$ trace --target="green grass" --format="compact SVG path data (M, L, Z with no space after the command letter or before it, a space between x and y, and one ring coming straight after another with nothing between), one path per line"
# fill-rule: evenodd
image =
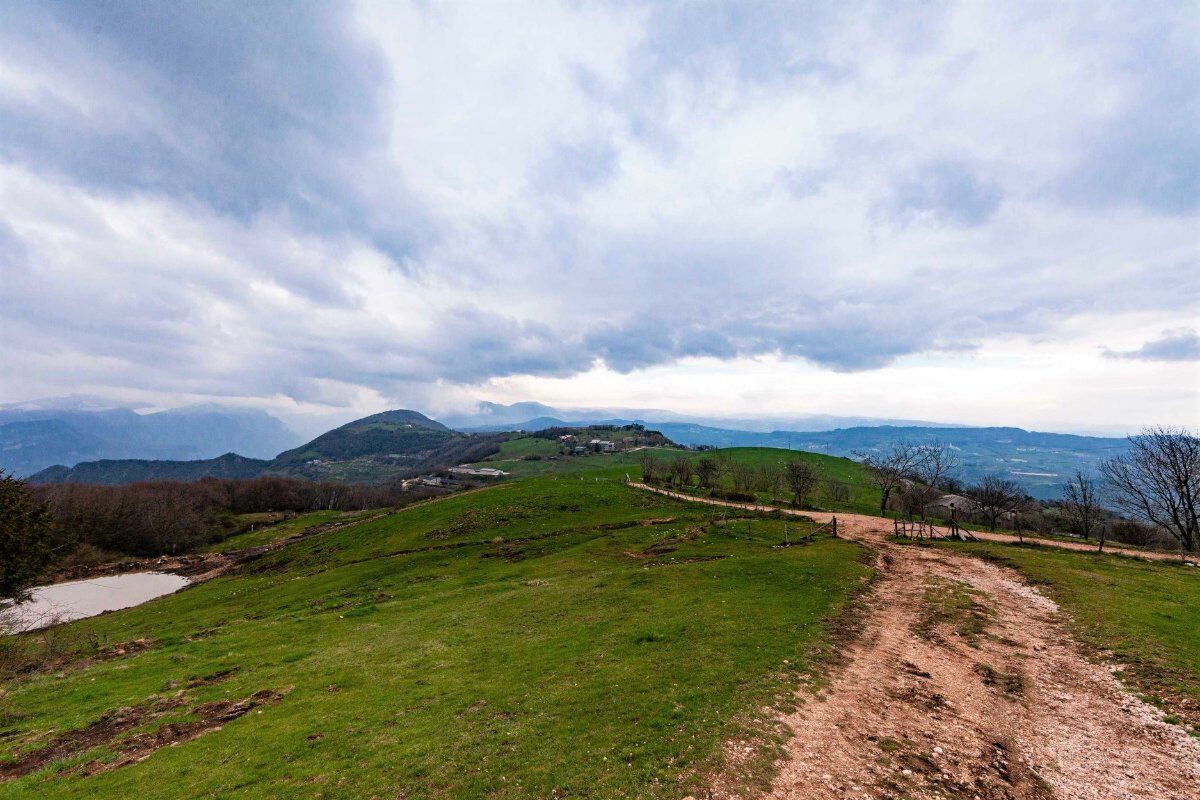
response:
M1018 569L1032 581L1043 585L1068 614L1083 641L1112 654L1112 658L1123 665L1126 678L1151 698L1171 706L1186 698L1193 710L1200 701L1200 570L1169 562L1153 562L1131 557L1083 553L1028 545L948 542L941 545L971 552Z
M287 693L283 699L191 741L159 750L144 761L83 778L82 764L113 757L113 744L62 760L32 775L0 784L0 798L261 797L429 798L680 797L696 790L720 764L723 741L756 734L764 745L741 768L744 782L760 786L775 754L760 712L794 687L798 673L814 670L816 654L830 646L826 621L842 609L868 572L854 543L820 538L809 546L775 549L783 522L766 519L712 525L707 509L630 489L615 479L621 465L577 475L548 475L456 495L286 546L234 574L143 606L66 626L61 635L90 633L112 642L150 637L153 646L135 655L64 667L12 683L0 701L0 762L47 741L51 730L81 729L113 709L184 691L185 707L160 719L185 720L204 701L244 698L264 688ZM186 689L188 679L235 669L221 682ZM645 526L640 520L674 520Z
M739 447L699 453L691 452L683 453L693 461L718 454L737 463L758 467L765 464L781 466L791 461L804 462L815 466L822 480L809 501L824 509L875 515L879 513L880 491L870 483L866 470L861 464L850 459L809 452L775 448ZM844 483L849 490L849 500L838 500L827 495L823 484L828 478ZM790 503L791 495L784 486L773 497L771 491L754 491L757 502ZM660 459L669 462L680 455L680 451L655 450ZM732 478L727 474L721 477L717 485L719 489L732 490ZM631 459L638 468L635 477L641 474L638 453L633 453ZM694 485L691 491L700 491Z
M621 478L627 474L631 480L639 480L641 476L641 452L593 453L577 456L557 455L557 447L550 442L554 454L547 454L542 446L534 442L548 443L531 437L522 437L502 443L500 452L472 466L497 468L511 473L514 478L554 475L578 475L583 473L610 478ZM651 448L661 458L671 458L685 451L666 448ZM543 455L542 460L526 460L522 457L531 454Z
M206 549L211 552L229 552L262 545L281 540L302 532L313 526L331 522L350 521L369 512L316 511L273 522L266 520L255 528L227 538L210 546ZM267 515L243 515L249 517Z

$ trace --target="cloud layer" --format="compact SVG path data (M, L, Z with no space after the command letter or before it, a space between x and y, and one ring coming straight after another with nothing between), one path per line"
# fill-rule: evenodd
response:
M5 361L17 368L2 400L80 390L158 397L256 398L334 407L409 401L510 376L567 377L602 365L619 373L708 358L728 361L768 355L839 373L877 370L907 358L972 352L999 338L1053 339L1076 318L1136 313L1171 331L1194 323L1200 303L1196 236L1200 193L1200 24L1186 4L1083 8L957 5L620 4L393 4L61 3L36 5L0 4L0 317ZM1163 358L1196 347L1194 330L1133 351L1109 350L1135 358Z

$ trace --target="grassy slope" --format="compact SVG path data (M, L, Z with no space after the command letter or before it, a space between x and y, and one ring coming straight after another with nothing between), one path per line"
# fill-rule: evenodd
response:
M584 476L546 476L453 496L288 546L252 566L253 572L228 576L144 606L67 626L66 632L93 631L116 642L149 635L155 646L140 654L36 677L9 687L0 721L0 760L56 729L80 728L114 707L133 705L189 678L237 668L226 682L186 690L190 704L292 686L284 700L192 741L160 750L143 762L86 778L69 770L108 752L100 749L0 787L0 797L372 797L551 797L680 797L718 758L720 742L739 733L739 724L788 685L821 639L822 621L844 602L865 572L856 545L826 539L807 547L772 550L781 523L758 519L749 526L704 527L703 509L625 488L599 471ZM650 544L690 530L704 534L655 559L631 558ZM669 515L676 523L648 526L627 523ZM768 751L750 765L761 770L771 763Z
M331 522L351 521L356 517L376 512L317 511L299 515L277 522L258 525L254 530L248 530L220 541L207 548L209 552L229 552L271 543L302 532L313 526ZM242 515L246 517L260 516L264 515Z
M500 451L474 466L497 468L511 473L515 477L526 477L538 475L563 475L584 473L619 478L627 474L632 479L640 479L640 452L601 454L590 454L579 456L557 456L558 449L556 444L547 440L519 436L502 443ZM674 449L654 448L661 458L669 458L682 452ZM542 455L543 459L534 461L524 460L525 455Z
M850 502L837 502L823 496L819 486L817 499L822 507L833 510L869 514L879 514L879 490L870 484L865 469L861 464L850 459L808 452L774 448L739 447L724 449L720 451L737 461L757 465L765 463L782 464L795 460L812 464L819 470L822 480L831 478L846 483L850 489ZM770 499L769 493L757 492L759 499L765 501ZM722 485L726 488L732 488L728 476L722 478ZM698 453L695 458L704 456Z
M1200 570L1169 562L1151 562L1129 557L1071 552L1044 547L980 543L947 543L943 545L963 549L1015 567L1036 583L1044 584L1073 621L1084 641L1113 653L1113 658L1124 665L1128 677L1153 699L1188 697L1193 707L1200 699L1200 596Z
M616 477L627 475L636 480L641 478L641 452L562 457L555 460L524 461L522 457L529 454L549 455L557 452L557 446L545 440L517 436L502 444L501 451L478 465L496 467L510 472L515 476L591 472ZM878 514L879 490L871 485L861 464L849 459L808 452L773 448L739 447L718 451L737 461L756 465L764 463L782 464L790 460L804 461L813 464L819 469L822 479L831 478L844 482L850 487L850 502L838 502L822 495L819 487L816 499L822 508L859 513ZM695 461L707 454L663 448L652 448L652 452L661 460L668 461L683 455ZM770 501L770 493L758 492L759 500ZM725 476L721 482L722 488L731 488L729 477Z

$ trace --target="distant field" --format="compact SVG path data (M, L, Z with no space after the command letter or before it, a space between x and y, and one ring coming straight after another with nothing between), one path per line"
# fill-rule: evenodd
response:
M812 499L821 507L833 510L869 514L879 514L879 490L870 484L865 468L858 462L845 458L814 453L774 448L739 447L724 449L719 452L738 462L754 465L767 464L782 465L790 461L806 462L816 467L823 479L833 479L846 484L850 491L849 500L844 502L830 498L820 484ZM759 501L767 502L773 499L770 492L757 491L756 495ZM785 487L774 499L784 501L791 500ZM730 478L726 475L721 481L722 488L731 488ZM694 454L693 460L703 457L704 453Z
M117 735L58 753L36 773L0 784L0 797L75 798L305 797L678 798L698 790L714 769L732 770L747 786L759 786L773 763L772 735L761 727L760 711L815 666L814 655L830 645L824 622L840 610L868 572L852 542L822 539L809 546L775 549L783 522L761 519L713 525L704 508L633 490L619 483L620 463L603 470L528 479L452 496L287 546L234 574L143 606L66 626L56 635L113 642L150 639L145 651L64 667L7 685L0 701L0 777L19 758L56 744L55 731L90 730L145 713ZM237 702L263 705L197 738L157 750L145 760L85 777L145 743L198 724ZM761 745L743 763L723 765L721 743L746 735Z
M629 476L632 480L640 480L643 451L609 454L591 454L583 456L558 456L555 443L529 437L517 436L502 444L500 452L477 465L502 469L518 477L547 474L598 473L613 477ZM820 507L832 510L871 514L879 514L879 490L870 484L864 466L850 459L806 452L771 448L740 447L715 451L738 462L757 466L764 463L781 464L794 460L807 462L817 467L823 479L832 479L845 483L851 493L847 502L830 498L821 485L813 498ZM651 447L650 452L662 461L668 462L680 456L687 457L694 462L710 453ZM760 502L787 501L791 497L785 493L772 497L771 492L756 492ZM731 488L730 476L724 476L719 483L722 488ZM523 460L530 455L542 456L541 460Z
M1034 582L1042 585L1070 616L1082 640L1111 653L1113 658L1124 666L1126 677L1152 699L1173 700L1176 707L1180 698L1188 699L1195 733L1200 733L1200 569L1169 562L1153 562L1127 557L1071 552L1046 547L979 543L946 543L941 545L971 552L1016 568Z
M559 455L557 443L548 440L525 436L516 435L500 445L500 451L473 466L498 468L510 473L515 477L586 472L599 472L611 477L620 477L627 474L634 480L640 479L640 451L621 453L599 454L592 453L578 456ZM663 448L651 448L664 459L686 451ZM539 460L526 460L531 456L540 456Z

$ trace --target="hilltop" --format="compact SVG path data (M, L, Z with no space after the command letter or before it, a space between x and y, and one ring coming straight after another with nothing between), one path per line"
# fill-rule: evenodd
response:
M203 477L247 478L267 474L355 482L373 482L406 477L425 470L434 470L486 457L497 450L503 437L456 432L416 411L390 410L353 421L325 433L305 444L281 453L271 460L251 459L229 453L218 458L189 461L146 459L105 460L78 463L73 468L58 464L34 474L30 479L32 483L97 483L113 485L149 480L193 480Z
M103 460L79 463L73 467L53 466L39 472L29 478L30 482L36 484L67 483L114 485L163 480L176 481L192 481L204 478L242 479L256 477L264 473L271 463L264 460L246 458L233 453L228 453L216 458L192 461L152 460L141 459Z

